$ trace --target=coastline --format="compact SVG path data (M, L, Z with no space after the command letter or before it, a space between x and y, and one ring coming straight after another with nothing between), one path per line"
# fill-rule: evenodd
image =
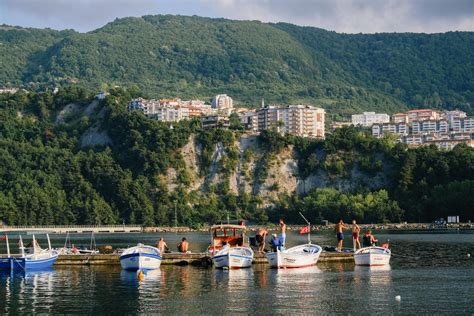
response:
M474 223L462 223L439 225L432 223L395 223L391 224L359 224L362 230L370 229L380 231L432 231L455 230L474 230ZM208 232L210 226L205 226L201 228L181 227L143 227L142 232L149 233L180 232L184 233L189 232ZM247 225L247 230L253 232L258 231L259 228L264 227L269 231L279 231L279 226L276 224L267 224L265 225ZM331 224L327 225L311 225L311 232L326 231L333 231L335 228L335 224ZM299 229L306 225L291 225L287 224L287 231L299 231ZM347 227L351 227L351 224L346 223Z

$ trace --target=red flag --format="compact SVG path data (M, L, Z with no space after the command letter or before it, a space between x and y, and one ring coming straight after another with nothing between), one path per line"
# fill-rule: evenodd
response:
M310 232L310 227L308 226L303 226L305 227L301 227L299 230L299 233L302 234L306 234Z
M5 236L0 236L0 240L6 240L7 236L6 238L6 234Z

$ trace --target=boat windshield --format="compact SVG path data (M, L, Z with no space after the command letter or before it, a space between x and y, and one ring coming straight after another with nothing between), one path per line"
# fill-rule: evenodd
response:
M246 230L245 226L233 225L216 225L211 228L211 244L208 249L212 251L221 249L224 244L228 244L231 247L242 246L244 242L245 234L245 230Z

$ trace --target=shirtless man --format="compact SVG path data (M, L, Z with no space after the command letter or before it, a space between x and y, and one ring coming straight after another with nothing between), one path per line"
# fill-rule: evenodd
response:
M343 230L345 227L343 220L341 219L338 224L336 224L335 228L337 240L338 240L338 247L337 245L338 252L342 252L343 240L344 239Z
M162 237L161 237L157 244L157 247L160 251L161 256L167 249L168 251L168 247L166 243Z
M188 252L189 244L186 239L187 238L183 237L181 242L179 243L178 247L178 251L182 253L186 253Z
M258 251L259 253L263 253L264 252L265 244L265 238L268 233L266 229L264 228L260 228L256 236L256 240L258 243Z
M286 235L286 224L285 224L283 219L280 219L279 224L281 232L280 238L281 242L281 247L285 247Z
M353 219L352 222L352 233L353 241L354 253L358 248L360 249L361 247L359 239L360 229L359 225L357 224L355 219Z

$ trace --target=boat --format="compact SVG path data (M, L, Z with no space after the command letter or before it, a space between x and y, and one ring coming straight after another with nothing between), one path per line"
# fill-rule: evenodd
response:
M354 260L356 265L363 266L379 266L388 265L390 261L391 254L391 250L386 247L371 246L369 247L361 248L354 253Z
M213 258L213 262L216 268L226 268L233 269L246 268L251 267L253 259L254 254L252 249L248 247L228 247L215 252Z
M211 243L207 250L212 255L212 260L216 268L227 268L232 269L247 268L251 266L253 260L254 254L253 250L248 245L245 234L247 228L243 225L221 224L219 225L214 225L210 228L211 234Z
M1 238L6 241L7 255L7 257L1 257L0 260L0 270L10 270L11 268L11 257L9 244L8 237L5 233L5 236Z
M136 245L138 246L131 247L124 250L120 256L120 262L123 270L148 270L157 269L160 267L162 259L161 254L158 248L151 246L140 244Z
M307 222L307 227L304 231L308 233L308 243L296 246L288 249L282 250L279 249L275 252L268 252L266 256L271 268L275 268L279 269L284 268L301 268L316 265L322 251L322 248L318 245L311 243L310 230L311 232L311 225L300 212L300 216Z
M92 231L91 235L90 248L88 249L84 247L80 247L77 251L81 254L86 254L90 255L99 254L99 250L97 250L97 248L94 234Z
M52 268L58 257L58 252L52 249L49 234L46 234L48 242L48 249L42 249L39 245L36 240L35 235L32 235L32 239L31 246L27 248L24 246L22 238L20 234L20 242L19 240L21 256L19 257L11 257L11 269L18 270L39 270L48 269Z
M322 248L318 245L309 243L307 244L300 245L284 250L278 250L275 252L268 252L266 256L271 268L299 268L312 266L317 264L317 262L322 251Z

